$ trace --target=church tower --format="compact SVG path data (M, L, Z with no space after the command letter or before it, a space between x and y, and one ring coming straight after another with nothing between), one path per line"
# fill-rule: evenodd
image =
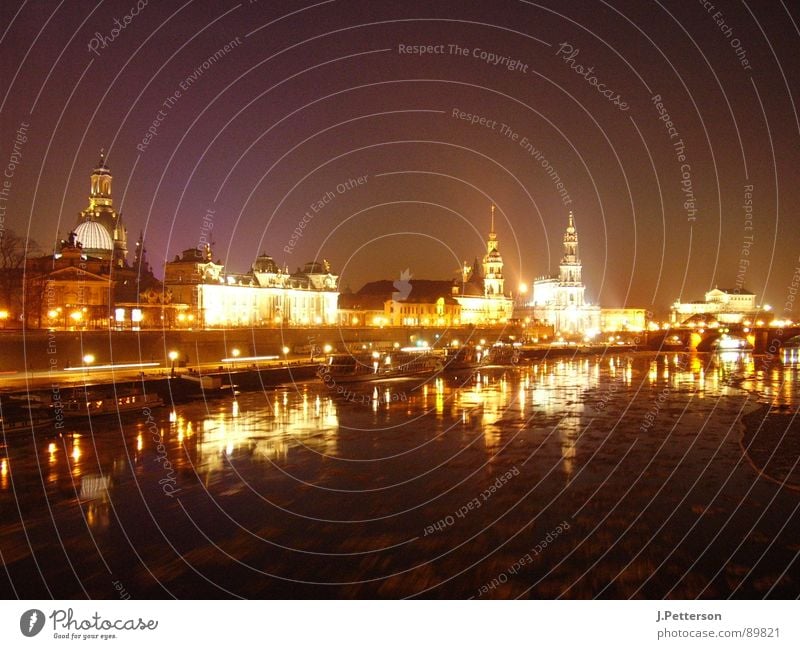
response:
M487 242L487 253L483 260L483 272L484 294L488 297L504 297L503 259L498 250L498 243L494 225L494 212L495 208L492 204L491 211L491 225L489 235Z
M574 224L573 214L570 210L568 225L564 234L563 243L564 252L559 269L558 303L562 306L573 306L580 307L584 305L584 299L585 287L582 282L582 265L578 252L578 236Z
M105 161L105 151L101 149L99 161L91 175L89 206L80 213L76 230L80 238L82 231L86 230L88 239L90 228L81 228L81 224L88 223L96 223L102 226L107 232L113 244L112 249L108 251L108 255L113 261L114 266L121 267L126 266L127 248L127 231L122 222L122 215L114 211L112 196L112 175ZM97 248L99 256L103 256Z

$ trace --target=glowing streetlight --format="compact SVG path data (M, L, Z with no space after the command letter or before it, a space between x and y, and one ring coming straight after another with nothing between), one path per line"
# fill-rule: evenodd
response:
M95 361L95 357L92 353L88 353L83 356L83 360L84 366L88 367L89 366Z
M520 282L518 289L519 294L526 294L528 291L528 285L524 282Z
M332 350L332 346L329 344L325 344L323 348L324 353L326 354L330 354Z
M178 352L173 350L168 353L168 358L170 359L171 363L171 375L175 377L175 363L178 357Z
M232 364L233 367L235 367L236 360L240 355L241 351L237 348L233 348L231 351L231 355L233 359Z

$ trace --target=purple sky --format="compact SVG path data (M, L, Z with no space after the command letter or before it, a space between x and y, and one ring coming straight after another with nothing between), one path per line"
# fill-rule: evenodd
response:
M201 240L204 218L212 210L215 253L234 271L244 271L260 251L293 269L314 258L328 258L353 290L372 279L397 278L405 268L419 278L450 278L461 263L483 255L491 202L497 204L497 228L509 289L556 270L568 211L575 213L589 299L608 306L631 305L664 310L675 298L698 299L710 286L743 286L782 309L800 254L799 206L800 130L796 108L800 11L788 3L725 2L647 1L582 2L497 0L481 2L149 2L123 1L1 3L2 59L0 165L11 174L0 204L5 225L47 246L70 231L87 199L89 174L104 146L114 175L114 195L133 241L142 229L154 268ZM747 186L752 186L752 216L743 208ZM419 45L434 46L419 55L408 50ZM307 212L301 237L291 237Z

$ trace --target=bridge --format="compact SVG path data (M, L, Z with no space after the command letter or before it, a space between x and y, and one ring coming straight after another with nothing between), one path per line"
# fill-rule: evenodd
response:
M800 335L800 325L794 325L786 327L745 327L741 325L725 325L714 328L684 327L676 327L665 330L647 331L642 333L645 341L644 345L649 348L656 349L679 345L691 350L703 352L712 351L716 342L724 335L745 340L753 346L753 352L759 354L776 354L787 340Z

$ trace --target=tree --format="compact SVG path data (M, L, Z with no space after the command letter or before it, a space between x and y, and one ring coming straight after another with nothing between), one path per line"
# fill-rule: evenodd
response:
M9 319L18 320L22 313L23 303L25 265L26 260L29 256L40 253L41 249L33 239L26 239L20 236L10 229L1 229L0 234L0 310L7 311Z

